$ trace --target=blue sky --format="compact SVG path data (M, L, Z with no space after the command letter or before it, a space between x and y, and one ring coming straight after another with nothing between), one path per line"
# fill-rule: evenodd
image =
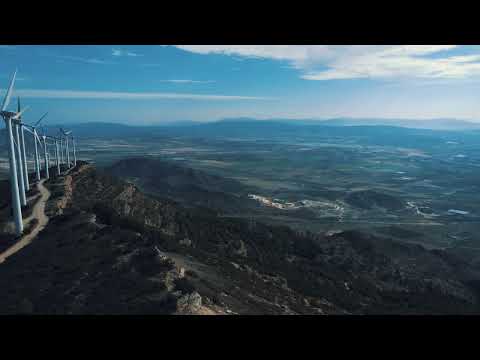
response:
M391 118L455 118L480 121L480 46L430 45L356 46L310 45L236 45L120 46L116 45L86 46L12 46L0 45L0 91L4 92L14 68L18 68L16 92L31 108L24 118L32 121L48 110L51 123L63 123L101 121L144 125L177 121L210 121L231 117L282 118L382 117Z

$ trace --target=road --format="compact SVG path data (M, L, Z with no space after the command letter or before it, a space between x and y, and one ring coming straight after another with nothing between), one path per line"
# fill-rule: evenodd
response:
M39 199L33 208L31 216L24 220L24 224L26 225L32 221L33 219L37 219L38 222L29 234L22 236L20 240L13 245L2 253L0 255L0 264L4 262L6 258L14 254L33 241L41 230L47 225L49 219L45 214L45 205L47 201L50 196L50 192L48 190L43 184L45 180L41 180L37 185L37 189L38 189L41 195Z

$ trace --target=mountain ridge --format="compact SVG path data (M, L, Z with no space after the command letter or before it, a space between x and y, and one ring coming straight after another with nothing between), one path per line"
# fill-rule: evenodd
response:
M308 118L291 119L287 118L274 118L260 119L248 117L233 117L210 121L194 121L188 120L163 122L158 124L140 125L125 123L94 121L80 123L64 124L46 124L45 128L50 128L55 129L66 126L81 132L85 128L98 127L100 131L126 129L138 131L145 130L190 127L199 127L206 126L231 124L258 125L265 126L266 124L275 125L315 126L388 126L417 129L444 130L476 130L480 129L480 122L462 119L450 118L415 119L403 118L362 118L338 117L322 119Z

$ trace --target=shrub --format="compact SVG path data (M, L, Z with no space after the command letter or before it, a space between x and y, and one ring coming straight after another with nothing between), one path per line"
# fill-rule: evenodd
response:
M196 288L192 282L186 278L179 278L174 281L175 287L176 289L181 291L183 293L191 293L196 290Z

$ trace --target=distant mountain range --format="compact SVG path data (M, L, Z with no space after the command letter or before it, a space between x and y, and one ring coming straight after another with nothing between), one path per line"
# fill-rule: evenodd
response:
M308 126L336 126L340 127L365 126L388 126L418 129L443 130L480 130L480 123L463 120L443 118L423 120L375 118L376 119L364 118L350 118L316 119L288 119L276 118L261 120L253 118L227 118L218 121L206 122L184 121L170 122L157 125L141 126L131 126L123 124L109 123L87 123L70 125L69 128L73 128L80 132L94 126L99 132L108 131L123 132L132 130L136 133L147 132L153 129L184 128L202 128L242 126L245 127L262 127L275 125ZM50 127L61 127L57 126L53 125Z
M112 136L124 135L135 136L159 134L172 134L190 132L196 132L200 135L204 133L207 134L211 131L226 130L226 129L246 131L251 130L255 131L270 128L277 130L292 130L293 128L318 127L395 127L414 129L454 131L480 130L480 123L471 122L463 120L449 119L416 120L406 119L362 119L340 118L323 120L309 119L271 119L261 120L250 118L230 118L211 122L196 122L190 121L172 122L158 125L140 126L132 126L123 124L98 122L75 124L69 125L68 128L73 130L79 136L91 136L93 131L97 135L101 136L105 135ZM51 125L47 128L57 129L62 125Z
M198 122L186 121L166 123L161 125L139 126L133 126L116 123L94 122L65 125L66 124L53 124L45 127L47 134L52 135L58 135L60 126L72 130L75 136L81 138L145 138L169 136L220 137L268 138L289 137L293 135L308 137L321 135L326 136L364 136L376 138L384 136L413 135L426 135L436 137L440 135L455 132L475 135L480 128L480 123L451 119L414 120L408 119L362 119L340 118L324 120L308 119L297 120L293 119L273 119L261 120L250 118L231 118L212 122ZM4 134L5 130L0 128L0 148L4 147L6 138Z
M57 128L63 126L79 128L80 129L93 126L97 126L101 129L114 128L141 128L145 129L152 128L179 127L185 127L202 125L223 124L248 124L253 123L257 124L278 123L296 125L350 126L393 126L420 129L462 130L465 129L480 129L480 122L476 122L450 118L416 119L388 118L353 118L343 117L327 119L298 119L280 118L260 119L244 117L226 118L221 120L208 122L188 121L190 120L165 122L157 125L131 126L122 123L94 122L71 124L45 125L48 127ZM3 122L0 127L4 127Z
M260 121L270 123L274 122L295 125L311 125L334 126L392 126L419 129L446 130L455 130L480 129L480 123L462 120L441 118L436 119L418 120L411 119L365 118L336 118L323 120L319 119L277 119L259 120L251 118L232 118L219 121L219 122L238 123L247 123Z
M476 129L480 129L480 123L476 123L462 120L452 119L438 119L422 120L400 119L355 119L342 118L338 119L334 119L321 122L322 125L341 126L355 126L362 125L373 126L384 125L421 129L444 130L457 130Z

